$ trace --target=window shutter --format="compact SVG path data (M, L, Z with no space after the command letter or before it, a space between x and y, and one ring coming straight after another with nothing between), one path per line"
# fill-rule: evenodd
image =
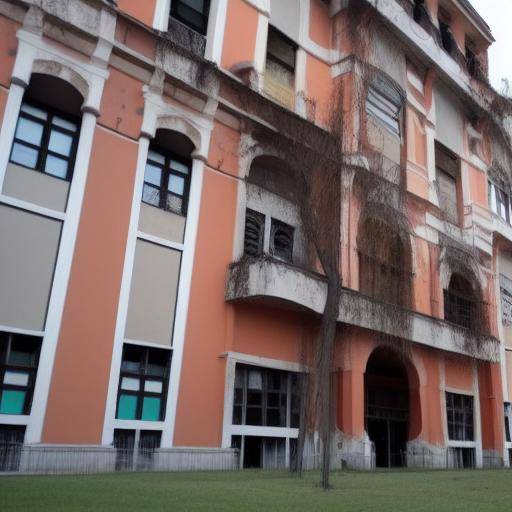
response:
M262 214L252 210L248 209L246 211L246 216L244 240L244 253L246 256L257 257L263 253L264 230L265 222L265 216Z

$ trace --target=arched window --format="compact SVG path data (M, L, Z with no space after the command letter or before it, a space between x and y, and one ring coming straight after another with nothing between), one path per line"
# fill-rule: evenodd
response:
M358 238L359 260L359 286L360 292L382 301L408 307L410 302L411 274L410 256L399 234L385 222L373 217L369 217L360 224Z
M69 181L71 180L80 131L80 108L83 102L83 98L77 90L65 81L55 77L39 74L33 74L21 106L10 156L11 163Z
M459 274L452 274L448 288L444 290L444 317L446 321L456 324L469 329L474 327L477 314L477 304L476 297L470 282Z

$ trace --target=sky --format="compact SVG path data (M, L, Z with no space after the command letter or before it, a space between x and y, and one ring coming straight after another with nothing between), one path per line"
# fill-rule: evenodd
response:
M491 45L489 52L490 80L495 89L501 92L502 88L501 78L508 78L512 87L512 0L470 0L473 5L490 27L496 42Z

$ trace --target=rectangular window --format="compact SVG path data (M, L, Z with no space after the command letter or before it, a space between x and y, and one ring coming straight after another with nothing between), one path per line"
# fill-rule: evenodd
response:
M272 218L271 221L270 246L270 251L271 255L291 263L293 259L293 250L294 228L282 222Z
M505 430L506 441L511 443L512 439L512 407L511 403L507 402L504 405Z
M169 378L170 360L170 350L151 348L124 344L119 385L116 419L129 420L163 421L165 417L165 402Z
M446 220L454 224L459 225L458 201L458 185L457 183L459 175L459 160L456 156L443 146L436 142L435 149L436 175L439 197L440 207L445 215Z
M278 102L289 108L293 108L295 95L295 65L297 45L283 34L272 27L269 27L267 46L266 60L264 82L264 92L270 96Z
M2 332L0 336L0 414L26 415L30 414L33 391L37 373L39 354L41 342L39 338Z
M210 0L171 0L171 10L170 15L184 24L193 30L205 36L207 32L210 3Z
M497 214L500 218L508 223L512 222L511 221L510 211L511 207L510 195L503 188L489 180L488 183L488 202L490 207L493 212Z
M186 215L190 183L191 169L191 165L190 161L168 153L150 149L146 165L143 189L142 201L146 203L184 216Z
M449 13L444 9L440 7L438 11L438 18L441 44L445 51L450 54L454 50L456 45L451 27L451 17Z
M446 399L447 419L449 439L456 441L474 441L473 397L471 396L446 392Z
M116 460L115 467L116 471L130 470L133 469L133 453L134 449L136 432L135 430L121 429L114 429L114 435L113 444L116 451Z
M257 257L263 254L264 247L265 219L264 215L255 211L250 209L246 209L246 214L244 238L244 253L246 256Z
M58 178L67 180L71 179L79 136L79 125L77 120L61 113L29 103L23 102L21 106L10 157L11 162L22 166L40 171Z
M19 468L19 464L25 436L25 426L5 425L0 425L0 472L7 471L17 471Z
M400 114L402 107L402 99L400 93L390 84L382 78L377 77L373 82L368 89L366 104L366 113L385 127L395 135L400 136Z
M298 375L291 372L262 368L253 366L237 365L236 369L235 378L233 412L233 424L240 425L269 426L299 428L299 416Z
M470 469L475 467L475 448L452 447L448 447L448 457L447 464L448 468L457 469Z

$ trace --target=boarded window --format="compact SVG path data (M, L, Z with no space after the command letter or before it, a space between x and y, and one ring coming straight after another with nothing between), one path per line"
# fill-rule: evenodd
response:
M294 107L295 69L296 45L284 35L272 27L269 27L264 84L264 89L267 94L280 103L290 108Z
M244 236L244 254L248 256L255 257L259 256L263 253L264 245L265 216L262 214L250 209L246 209L245 231Z
M270 245L270 251L273 256L288 262L292 262L293 256L293 250L294 228L282 222L272 218L271 224Z
M455 155L438 143L436 143L435 157L436 159L436 177L438 189L440 207L444 214L446 220L454 224L459 224L457 189L457 182L459 174L459 160Z
M393 133L400 136L400 113L402 106L402 99L400 94L395 87L382 78L377 77L369 88L368 91L366 105L366 112Z

